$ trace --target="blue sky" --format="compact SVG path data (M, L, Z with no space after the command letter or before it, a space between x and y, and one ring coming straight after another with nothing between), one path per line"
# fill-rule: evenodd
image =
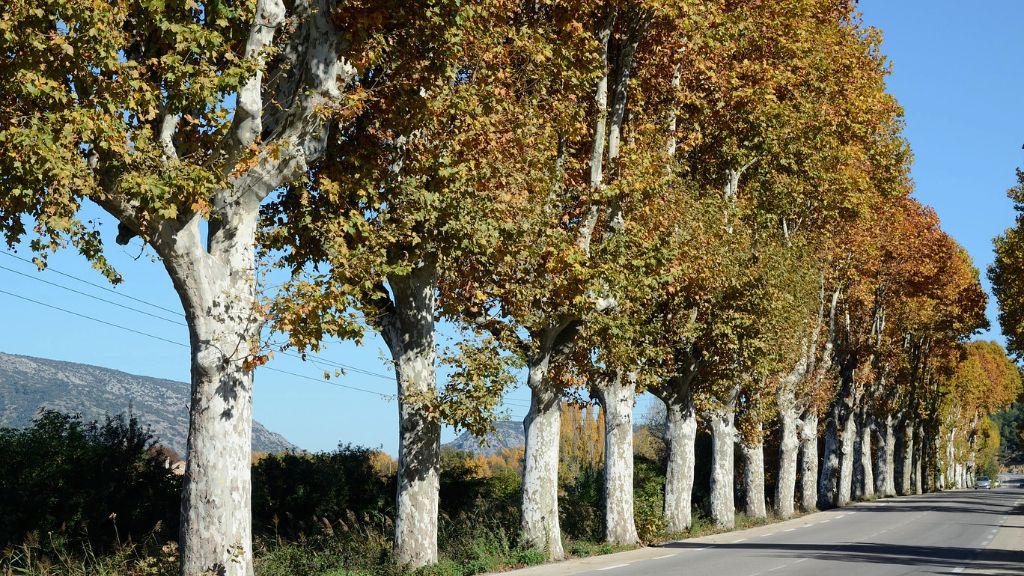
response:
M946 230L966 247L982 272L992 260L991 239L1013 223L1012 207L1004 193L1014 182L1014 170L1024 159L1024 121L1020 109L1024 83L1020 61L1024 51L1024 4L1013 0L971 2L903 0L865 0L860 3L866 22L885 31L884 51L893 62L894 73L888 84L907 111L907 135L915 154L914 176L919 200L936 208ZM307 450L328 450L343 442L382 448L393 454L397 451L397 407L393 399L336 385L343 384L387 395L395 393L383 343L371 334L362 348L345 343L330 345L322 357L373 373L352 372L333 383L322 382L321 373L333 366L304 364L292 358L278 356L268 367L299 375L262 370L256 375L255 418ZM50 271L39 274L32 265L0 253L0 290L181 343L187 342L187 331L179 322L181 306L161 265L137 244L124 248L112 243L117 228L93 209L89 215L100 217L112 260L127 280L114 294ZM0 293L0 307L5 329L0 330L0 351L100 365L137 374L188 381L189 362L187 349ZM60 253L51 259L52 268L102 286L105 281L74 253ZM521 420L527 409L528 393L520 388L509 395L507 410L512 419ZM43 283L42 279L116 302L119 307ZM162 320L120 307L129 306L172 320ZM127 295L179 313L154 308L119 295ZM996 310L992 302L988 313L995 326ZM1000 339L997 328L989 337Z
M944 229L969 251L988 288L985 270L993 260L991 239L1014 223L1013 209L1005 193L1015 182L1015 169L1024 160L1024 115L1021 108L1021 96L1024 91L1024 68L1020 65L1024 50L1024 3L1011 0L976 0L971 2L904 0L862 0L859 5L866 23L884 30L884 53L891 59L894 71L887 84L906 110L906 132L915 156L913 171L918 199L936 209ZM995 302L990 299L988 315L995 329L984 337L1000 340Z

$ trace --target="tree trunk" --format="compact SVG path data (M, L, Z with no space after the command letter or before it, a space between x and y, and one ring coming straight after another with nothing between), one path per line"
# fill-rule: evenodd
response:
M866 472L863 465L863 434L864 426L862 421L858 421L856 425L857 432L856 436L853 440L853 465L851 495L853 500L860 500L864 498L865 488Z
M851 501L854 460L854 446L857 436L857 425L852 413L848 411L842 421L842 427L843 433L840 439L840 451L841 457L838 484L838 495L834 503L836 507L846 506Z
M913 462L912 478L914 494L923 494L923 477L922 479L924 450L925 443L923 435L923 427L919 426L915 428L914 433L916 440L912 456Z
M897 455L898 468L897 485L897 489L899 494L904 496L912 494L912 477L914 444L913 425L911 421L907 418L900 426L899 431Z
M244 196L236 201L217 224L209 223L207 245L204 251L198 215L171 233L150 242L161 256L183 306L190 335L191 365L191 394L186 467L181 498L180 551L182 576L196 576L210 571L228 576L253 576L251 536L251 445L253 377L251 361L256 353L262 321L258 314L254 258L258 199Z
M524 421L525 436L524 473L522 491L521 517L523 541L527 546L544 550L552 561L564 558L559 522L558 505L558 480L561 394L559 389L548 380L549 354L539 353L529 359L528 383L531 390L531 407Z
M861 468L860 479L860 496L862 499L875 497L875 483L873 467L872 450L872 436L874 427L870 415L865 414L862 419L859 444L860 448L860 454L859 467Z
M736 441L736 432L734 423L735 413L735 401L738 390L733 390L724 405L711 411L708 419L712 434L712 457L710 491L710 499L711 515L715 525L721 528L733 528L735 524L734 489L734 445Z
M955 427L951 427L947 439L944 470L945 474L945 480L943 488L955 488L956 484L957 468L955 460L955 443L957 431Z
M839 497L839 482L841 459L841 446L839 437L840 431L838 408L833 407L829 412L825 425L824 450L818 488L818 500L817 504L819 508L826 509L834 507Z
M223 306L223 312L207 318L202 313L190 315L190 335L193 342L191 364L191 397L186 469L182 491L180 528L182 575L196 576L209 572L234 576L253 576L251 538L251 441L253 373L243 365L251 343L258 338L257 322L246 323L232 317L231 306ZM235 293L254 296L253 285L242 280ZM196 310L216 310L219 303L212 299L204 303L194 302ZM255 309L256 302L254 297L245 305L247 311Z
M806 512L816 511L819 456L818 458L818 416L811 408L804 415L800 423L799 431L800 435L801 490L801 507Z
M666 477L664 514L667 533L678 533L690 528L692 521L692 493L694 481L695 453L695 443L697 424L690 388L686 385L685 389L675 394L657 394L666 403L668 456Z
M605 539L609 544L632 545L639 542L634 517L633 494L633 411L635 404L635 378L617 372L614 378L602 382L594 388L604 409L605 435L604 495L605 507Z
M415 569L438 562L437 531L440 460L440 420L425 408L436 396L436 376L435 367L436 349L434 315L435 303L435 265L426 261L407 275L388 278L394 306L389 319L385 320L382 333L394 359L398 389L399 425L399 445L394 547L396 562L404 568Z
M798 415L795 409L790 405L783 407L780 402L779 414L780 420L780 452L779 467L775 495L775 512L777 516L784 519L792 517L795 511L794 507L798 454L800 446L797 427Z
M764 448L759 426L757 438L749 441L745 440L741 442L740 450L744 468L744 488L746 499L746 516L757 519L763 519L767 517L767 512L765 500L764 459Z
M876 464L877 474L875 478L875 489L879 496L884 497L895 496L894 468L895 450L895 436L893 426L893 419L891 414L887 414L876 428L875 433L878 446L876 453Z
M797 478L797 467L800 444L798 434L800 413L797 408L796 395L797 386L806 376L812 361L818 337L817 327L809 340L805 344L804 353L794 369L782 379L776 396L780 425L779 461L774 502L775 514L783 519L792 517L795 511L795 489ZM815 326L820 328L820 321L824 308L819 309L819 321Z

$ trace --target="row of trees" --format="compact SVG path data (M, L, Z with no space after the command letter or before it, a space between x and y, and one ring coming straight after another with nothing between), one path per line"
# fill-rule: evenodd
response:
M104 258L101 231L77 217L83 201L93 201L119 222L117 243L139 237L160 256L186 311L192 354L192 400L181 531L182 574L252 574L249 449L253 370L270 358L260 341L267 319L302 352L317 352L327 337L359 338L367 328L380 332L393 357L399 393L400 435L395 526L395 557L408 568L436 562L441 422L484 432L505 388L522 376L532 395L526 426L521 528L527 542L561 558L558 497L560 407L568 390L586 389L603 405L607 539L635 543L632 504L632 412L636 392L647 389L667 404L670 450L664 515L671 530L689 526L696 425L702 419L713 433L712 512L718 524L733 524L733 450L738 441L749 495L763 489L763 431L778 420L783 440L775 507L786 517L795 506L836 505L873 490L889 493L912 477L933 488L939 470L968 469L973 438L991 395L972 367L953 379L964 340L984 325L984 295L969 257L939 227L935 214L912 199L900 107L885 91L879 32L863 26L850 3L833 0L733 1L594 0L585 2L332 1L72 0L14 4L0 22L0 137L0 225L10 246L28 237L42 267L47 254L70 243L115 283L121 279ZM439 355L435 328L442 319L463 329L455 353ZM258 267L289 279L267 303L258 296ZM748 513L764 514L764 497L748 497ZM817 455L818 428L824 429L824 455Z

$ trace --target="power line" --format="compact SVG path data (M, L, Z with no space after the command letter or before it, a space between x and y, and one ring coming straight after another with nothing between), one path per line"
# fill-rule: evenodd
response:
M262 369L292 376L294 377L321 383L379 396L388 400L394 399L396 395L382 393L376 391L330 381L325 379L313 377L267 366L263 366Z
M0 293L112 327L188 349L189 345L125 326L0 289ZM173 320L90 294L0 265L0 269L118 307L178 325L187 326L184 322ZM280 354L316 364L321 363L347 371L375 377L390 381L394 381L394 376L379 373L312 355L304 355L280 350ZM390 400L395 396L353 386L265 366L264 369L334 386L377 395ZM181 312L171 310L147 301L124 295L110 289L49 267L47 269L67 277L153 307L167 311L179 316L184 316ZM529 408L529 404L506 399L503 405L520 408ZM23 261L32 262L5 251L0 250L4 254Z
M138 313L182 326L187 326L184 322L170 319L119 303L80 291L75 289L6 267L0 265L1 269L87 297ZM130 300L165 311L180 317L185 315L180 311L176 311L142 299L123 294L103 285L97 284L48 266L45 270L53 272L82 283L117 295ZM376 372L317 356L318 361L343 370L374 377L389 381L394 380L394 376ZM26 259L4 250L0 250L0 253L21 261L34 264L32 260ZM281 354L305 361L308 359L300 354L279 350ZM305 355L311 357L314 355Z
M83 279L68 273L59 270L47 265L45 269L82 283L117 295L121 297L165 311L174 314L178 315L182 314L180 310L174 310L117 291L109 287ZM21 261L35 265L37 264L32 260L24 258L5 250L0 250L0 253Z
M0 293L56 310L106 325L168 343L185 348L190 348L186 344L127 327L63 308L37 300L23 296L0 289Z
M126 331L188 349L189 345L149 333L97 318L71 310L0 289L0 293L45 307ZM374 394L386 398L390 398L393 396L357 387L308 376L271 367L264 366L263 369L334 386Z
M51 309L59 311L112 327L181 347L190 348L187 344L121 325L41 301L0 289L0 293ZM323 383L337 387L375 395L390 400L395 398L395 394L387 394L376 391L319 378L309 376L268 366L262 366L264 370L275 372L319 383Z
M32 275L0 265L0 269L5 270L11 273L74 293L102 302L129 310L171 323L182 326L187 326L184 322L167 318L139 309L135 308L78 290L53 282L44 279L36 275Z

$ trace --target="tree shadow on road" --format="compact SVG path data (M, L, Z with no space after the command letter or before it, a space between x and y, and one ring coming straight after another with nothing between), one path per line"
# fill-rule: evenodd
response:
M1024 551L1017 551L998 549L988 549L979 554L978 548L922 546L873 543L802 544L798 543L740 543L716 544L689 542L674 542L662 546L667 548L688 549L706 548L737 551L758 551L760 556L776 558L808 558L822 561L911 566L933 566L937 568L959 568L968 564L972 571L981 570L986 574L1024 574Z

